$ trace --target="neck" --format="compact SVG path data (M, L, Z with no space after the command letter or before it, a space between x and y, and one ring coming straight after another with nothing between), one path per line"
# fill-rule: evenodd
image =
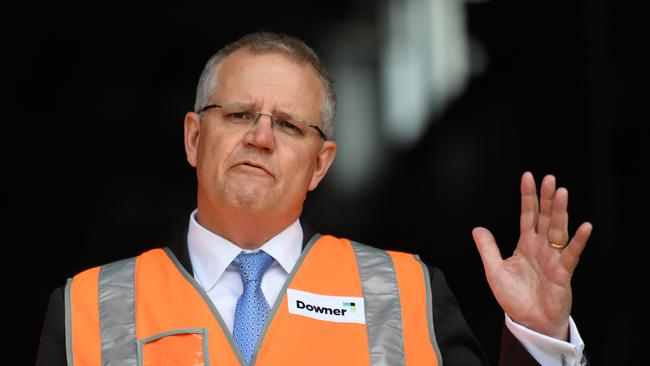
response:
M235 212L221 213L207 210L199 205L196 216L197 222L203 227L235 244L243 249L250 250L257 249L290 225L298 218L299 214L295 215L289 215L282 217L275 217L261 213L243 212L239 211Z

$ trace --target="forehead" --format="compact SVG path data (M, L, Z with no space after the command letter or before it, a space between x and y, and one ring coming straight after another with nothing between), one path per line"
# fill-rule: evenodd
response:
M216 88L212 97L225 101L254 102L273 108L283 108L309 113L319 113L324 100L324 87L317 73L311 65L298 63L286 56L277 52L258 54L254 54L245 49L240 49L225 57L217 67L216 74Z

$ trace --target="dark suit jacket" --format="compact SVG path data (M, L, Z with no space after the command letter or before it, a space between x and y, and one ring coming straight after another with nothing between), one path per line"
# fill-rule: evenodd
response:
M432 295L434 327L436 338L445 366L461 366L488 365L488 361L480 345L465 320L454 296L447 284L444 275L439 269L429 266ZM51 296L44 322L36 362L36 366L66 366L64 303L64 295L63 286L54 290ZM500 365L518 365L522 366L538 364L527 352L515 337L504 327L501 346ZM175 241L170 248L189 273L193 273L185 237ZM304 237L303 249L309 239L316 233L310 228L303 224Z

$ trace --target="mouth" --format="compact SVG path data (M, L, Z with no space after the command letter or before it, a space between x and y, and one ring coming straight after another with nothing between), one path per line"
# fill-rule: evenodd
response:
M270 175L271 177L275 177L268 168L262 164L250 160L246 160L238 163L233 166L233 168L239 168L249 172L260 174Z

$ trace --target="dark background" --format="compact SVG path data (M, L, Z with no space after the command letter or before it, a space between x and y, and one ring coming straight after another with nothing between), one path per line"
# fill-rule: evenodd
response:
M466 3L468 32L483 42L490 61L485 72L472 78L464 93L435 118L418 144L406 148L387 145L381 170L364 191L352 197L341 197L328 178L307 203L304 216L317 229L385 248L413 251L445 273L470 324L495 365L503 316L485 281L482 265L470 234L474 225L492 229L504 255L512 253L518 234L519 178L528 169L538 178L552 172L570 192L571 232L586 219L594 223L594 232L574 276L574 316L593 364L627 365L641 362L643 333L635 340L631 332L648 329L647 186L641 174L648 168L647 140L647 17L634 3L586 1L517 5L500 2ZM195 173L186 162L181 138L184 113L192 108L196 81L206 59L221 46L252 30L282 31L302 38L319 51L326 32L345 22L377 23L376 2L339 0L317 3L284 0L243 6L186 2L172 6L107 3L60 5L22 4L2 16L5 42L5 118L2 138L4 231L10 233L5 243L6 296L10 305L8 330L16 333L17 346L9 351L32 364L50 291L81 270L165 244L170 233L183 228L195 203Z

